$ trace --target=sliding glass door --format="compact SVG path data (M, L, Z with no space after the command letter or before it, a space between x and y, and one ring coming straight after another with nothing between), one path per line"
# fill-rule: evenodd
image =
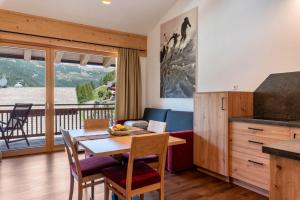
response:
M100 54L88 52L77 52L65 50L58 50L34 46L5 43L0 43L0 125L4 131L0 135L0 149L5 157L45 152L49 152L63 149L63 143L60 131L62 129L78 129L83 128L83 120L91 118L104 118L109 120L112 125L114 120L115 98L115 93L116 57L107 57ZM28 104L32 105L29 110L23 125L12 130L5 129L8 123L12 123L8 126L15 124L18 119L23 117L20 113L14 114L14 108L16 104ZM11 122L11 116L15 116Z
M0 144L1 151L5 154L10 154L17 151L24 152L32 151L34 149L45 150L46 148L46 113L45 107L46 97L46 50L42 48L20 45L15 45L0 43L0 124L2 131L1 133Z
M103 118L108 119L112 124L114 120L115 96L115 66L116 58L109 57L105 57L101 55L80 52L62 51L55 51L55 57L54 61L55 71L55 108L54 121L55 145L60 145L63 143L60 131L62 129L78 129L83 128L83 123L85 119L96 118Z

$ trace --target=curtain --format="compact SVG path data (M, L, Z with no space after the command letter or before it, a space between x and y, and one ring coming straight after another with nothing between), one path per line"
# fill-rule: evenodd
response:
M138 50L120 48L118 52L117 71L116 94L116 119L118 120L133 119L137 119L141 117L142 108L141 101L141 76L140 63L139 59Z

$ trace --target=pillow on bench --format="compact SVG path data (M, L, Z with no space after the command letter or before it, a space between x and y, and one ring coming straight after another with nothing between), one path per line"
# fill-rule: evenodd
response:
M148 125L148 122L143 120L128 120L130 121L125 121L124 124L125 126L134 127L145 129L147 129Z

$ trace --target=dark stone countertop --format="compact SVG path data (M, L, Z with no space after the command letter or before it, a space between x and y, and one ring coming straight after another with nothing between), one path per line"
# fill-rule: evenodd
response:
M265 144L262 148L263 153L267 153L268 154L291 159L298 160L300 161L300 139L293 139L295 140L277 142L277 143L266 145Z
M291 127L300 128L300 120L283 121L277 120L262 119L250 117L232 117L234 118L229 118L229 122L240 122L253 123L262 124L271 125L282 126Z

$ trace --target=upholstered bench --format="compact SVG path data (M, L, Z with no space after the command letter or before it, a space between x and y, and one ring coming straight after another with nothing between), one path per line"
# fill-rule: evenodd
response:
M172 136L187 140L185 144L173 146L168 148L167 163L167 170L174 173L175 172L186 170L194 167L193 162L193 112L175 111L168 111L165 122L167 123L167 132L169 132L171 137Z
M181 138L186 140L186 143L181 145L177 145L173 147L168 147L168 152L166 166L167 170L173 173L184 170L190 169L194 167L193 162L193 112L178 111L174 111L167 109L149 108L145 108L144 113L142 120L146 120L147 121L152 120L166 122L167 124L167 132L169 132L171 136ZM123 124L126 120L118 120L115 122ZM135 120L141 120L140 118Z

